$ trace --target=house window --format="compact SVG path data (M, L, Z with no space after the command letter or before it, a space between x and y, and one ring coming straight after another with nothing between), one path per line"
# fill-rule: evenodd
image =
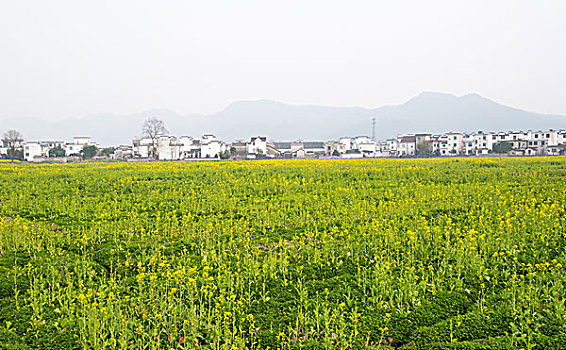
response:
M537 134L535 134L535 138L538 138L539 135Z

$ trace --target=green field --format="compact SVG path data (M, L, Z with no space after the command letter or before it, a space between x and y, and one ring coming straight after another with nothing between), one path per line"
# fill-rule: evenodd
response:
M42 165L0 163L0 349L280 349L521 349L566 349L566 157L518 159L348 160L315 160L231 162L173 162Z

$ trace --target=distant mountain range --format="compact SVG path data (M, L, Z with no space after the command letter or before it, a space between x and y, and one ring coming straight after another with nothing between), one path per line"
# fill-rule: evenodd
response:
M200 137L203 133L212 133L224 141L247 139L252 136L267 136L270 141L299 140L331 140L343 136L372 135L372 117L376 117L376 138L381 139L394 137L400 134L419 132L439 133L453 131L492 131L554 129L566 129L566 116L537 114L505 106L475 94L458 97L450 94L425 92L401 105L380 107L375 109L352 107L297 106L266 100L234 102L221 112L210 115L182 115L168 109L157 109L129 115L102 114L56 121L49 121L33 118L16 118L0 119L0 134L9 129L16 129L22 132L26 140L71 140L73 136L90 136L101 145L130 144L133 137L140 135L143 122L147 117L152 116L164 121L172 135Z

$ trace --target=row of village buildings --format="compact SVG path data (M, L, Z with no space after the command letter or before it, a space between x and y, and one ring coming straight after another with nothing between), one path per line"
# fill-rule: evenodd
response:
M375 141L368 136L344 137L337 140L324 142L268 142L266 137L253 137L249 140L226 143L211 134L207 134L197 139L189 137L160 136L154 145L150 138L135 138L131 145L117 146L109 157L116 160L141 159L149 159L152 155L152 150L156 150L156 159L164 160L227 158L238 159L335 157L350 158L379 157L444 156L473 156L500 153L501 148L496 145L506 144L505 153L518 156L529 155L566 155L566 130L549 130L545 131L489 132L463 133L453 132L436 135L424 133L405 135L383 141ZM71 159L80 155L85 146L99 146L88 137L75 137L72 142L55 141L21 142L24 158L28 161L42 161L53 160L49 155L49 151L57 146L65 150L65 158ZM6 154L6 145L0 149L0 154Z

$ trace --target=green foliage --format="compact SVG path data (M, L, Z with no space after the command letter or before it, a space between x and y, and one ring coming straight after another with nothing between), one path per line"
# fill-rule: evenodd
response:
M416 344L445 343L450 343L458 341L464 341L502 336L511 331L511 324L513 321L511 314L511 310L503 309L492 312L481 313L476 312L445 319L431 326L419 328L414 335L414 340Z
M505 154L509 153L512 149L512 143L507 141L500 141L502 142L495 143L493 146L493 153L500 154Z
M65 155L65 150L59 145L55 147L50 149L48 153L49 157L64 157Z
M97 155L98 151L98 150L97 146L93 145L84 145L80 153L84 160L85 159L90 159Z
M403 344L413 340L420 341L426 335L420 334L414 335L414 331L423 327L432 326L447 319L466 313L469 308L473 305L472 300L469 296L464 293L458 292L442 292L433 296L430 301L426 301L419 307L412 312L405 314L401 313L393 316L390 327L391 331L390 335L396 344ZM424 341L429 341L435 338L436 334L432 335Z
M113 147L108 147L101 149L100 152L101 155L108 157L114 153L116 149Z
M10 148L7 150L6 157L7 159L18 160L24 160L24 154L22 149L16 149Z
M232 153L231 154L230 150L227 150L219 153L219 158L222 159L229 159L231 157Z
M422 140L417 143L416 148L416 155L419 156L429 156L433 155L433 146L431 141L423 140Z

